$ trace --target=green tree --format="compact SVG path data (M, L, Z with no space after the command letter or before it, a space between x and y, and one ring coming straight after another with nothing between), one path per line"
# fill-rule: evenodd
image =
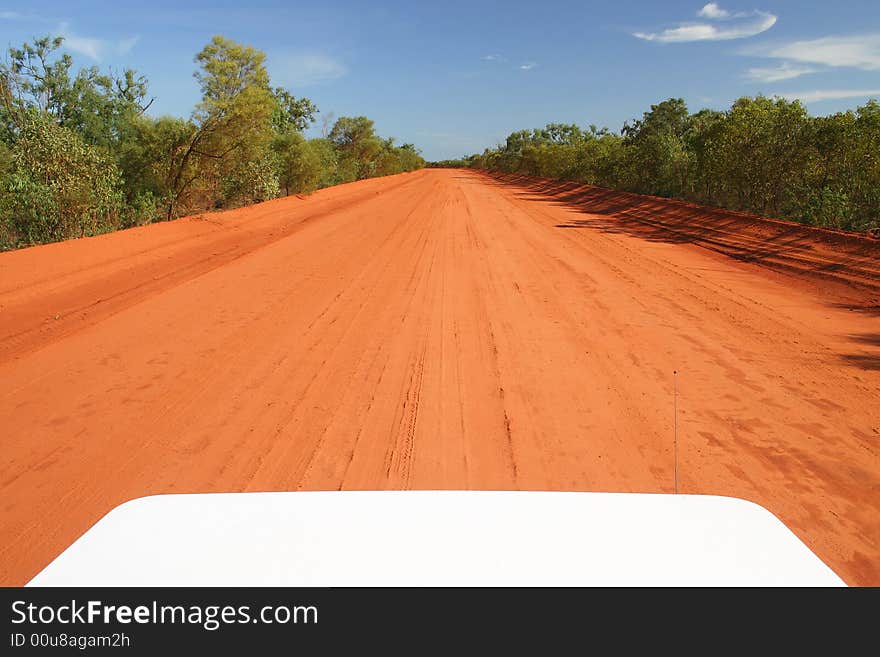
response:
M720 143L719 135L726 117L725 113L714 110L704 109L688 117L684 140L689 156L688 188L684 192L686 198L711 203L717 203L717 191L723 180L723 174L719 167L717 149Z
M13 154L11 171L6 178L3 202L6 247L92 235L118 227L123 198L121 191L122 181L114 162L98 148L87 144L71 130L58 124L45 112L31 108L24 117Z
M287 132L276 136L273 142L273 149L277 155L279 184L285 195L311 192L321 186L323 165L320 154L317 149L298 132Z
M121 76L100 72L97 67L82 68L75 75L71 72L73 61L69 54L58 54L63 42L63 37L44 37L9 50L9 59L0 69L7 95L8 117L13 123L11 133L21 124L27 111L36 110L44 112L60 125L72 130L89 144L101 147L112 153L127 136L128 127L133 120L144 113L152 101L147 101L147 80L130 69L125 69Z
M682 99L670 99L655 105L638 120L624 125L621 135L591 126L585 130L566 124L549 124L541 129L512 132L502 145L464 159L472 167L573 180L625 190L675 197L833 228L862 231L880 226L880 104L873 100L855 110L824 117L810 117L799 102L759 96L739 98L727 112L705 109L691 115Z
M688 111L683 98L667 100L655 105L638 120L624 126L623 132L629 155L630 173L629 185L634 191L665 196L680 196L687 188L687 175L689 168L689 156L684 139L688 126Z
M803 186L809 159L814 151L810 141L809 118L803 105L797 101L791 102L780 98L774 99L759 96L755 98L742 98L736 101L718 130L714 154L724 186L721 198L725 206L772 216L791 216L796 209L796 194Z
M316 122L317 107L307 98L296 98L284 88L276 87L272 92L275 103L271 118L272 126L277 133L283 134L291 131L302 132L311 124Z
M356 117L340 117L335 123L328 136L329 140L335 145L339 154L339 170L342 183L374 176L376 172L376 160L382 151L384 146L383 141L376 136L373 121L363 116Z
M317 138L308 140L309 151L313 154L319 163L319 177L316 187L321 188L337 184L341 181L338 169L338 153L333 143L327 138Z
M195 57L201 68L194 75L200 84L202 99L193 114L193 128L184 147L173 149L168 180L167 217L171 219L182 202L187 210L194 204L208 205L205 200L211 200L215 206L252 197L255 190L268 191L264 185L265 167L255 167L249 163L255 160L269 157L271 134L270 120L278 105L269 87L269 77L264 65L265 55L252 47L239 44L218 34Z
M95 233L125 226L138 225L198 210L239 205L274 198L282 192L306 192L333 184L424 167L424 161L411 143L400 146L375 134L373 122L365 117L345 117L336 122L329 138L305 140L301 132L315 121L315 104L270 83L262 51L217 35L196 55L198 81L203 97L188 119L170 117L152 118L145 113L149 106L147 80L128 68L119 75L92 67L75 68L71 55L60 52L64 39L45 37L9 50L8 60L0 66L0 248Z
M855 170L855 174L850 178L849 195L854 207L852 227L858 230L866 230L880 227L880 103L872 99L866 105L856 109L856 131L858 135L855 157L850 157L848 169Z

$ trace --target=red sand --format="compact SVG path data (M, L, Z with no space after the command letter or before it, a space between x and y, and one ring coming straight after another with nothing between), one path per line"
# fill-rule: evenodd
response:
M880 406L880 243L659 199L531 179L500 180L470 171L428 170L328 189L309 196L0 255L0 500L0 584L23 584L112 507L128 499L154 493L310 489L528 489L669 492L672 488L672 370L679 369L680 476L682 492L729 495L757 501L775 513L850 584L880 585Z

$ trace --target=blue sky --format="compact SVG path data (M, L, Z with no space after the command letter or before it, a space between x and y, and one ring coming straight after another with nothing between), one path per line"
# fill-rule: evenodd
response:
M529 1L483 2L479 0L294 2L289 1L131 2L0 2L0 46L16 45L42 34L64 34L77 63L118 68L131 67L148 76L155 114L188 115L198 98L193 56L217 32L265 50L272 81L314 101L322 112L344 115L363 114L375 120L379 132L419 146L428 159L455 157L494 145L512 131L558 121L615 128L667 97L684 97L692 111L705 107L724 109L738 96L761 93L803 98L812 114L825 114L861 105L870 97L880 98L880 1L757 0L689 1L618 0L610 2Z

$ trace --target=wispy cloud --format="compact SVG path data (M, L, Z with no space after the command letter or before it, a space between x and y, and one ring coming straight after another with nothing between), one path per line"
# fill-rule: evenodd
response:
M122 55L128 53L140 40L139 35L119 40L105 39L94 37L88 37L76 34L70 30L68 24L64 23L56 30L64 39L63 46L70 51L84 56L99 63L108 54Z
M679 43L701 41L717 41L747 38L767 31L776 24L778 17L771 13L757 10L752 12L735 14L723 9L716 3L709 3L698 12L697 16L708 20L701 22L688 22L657 32L636 32L632 35L644 40L662 43Z
M818 72L818 69L804 66L794 66L786 62L779 66L771 67L759 67L751 68L746 71L745 76L751 80L761 82L775 82L794 79L804 75Z
M87 37L83 37L67 32L69 33L61 33L64 37L64 47L73 52L84 56L96 61L101 61L101 53L104 48L104 44L101 39Z
M806 103L817 102L829 100L856 98L880 98L880 89L858 90L830 89L832 90L816 90L796 92L790 92L776 95L791 101L796 100L800 100Z
M0 11L0 20L13 21L44 21L42 17L32 14L24 14L20 12L12 11Z
M134 36L127 39L124 39L116 43L116 48L117 52L121 54L126 54L131 51L134 47L140 40L140 36Z
M880 70L880 32L861 35L840 37L836 36L797 41L785 44L746 50L744 54L749 54L793 61L808 64L817 64L832 67L850 67L865 70Z
M55 19L49 19L42 15L31 13L25 13L17 11L5 11L0 11L0 21L22 23L53 24L57 22Z
M280 58L274 68L274 73L285 85L300 86L308 86L332 81L345 76L348 72L347 67L340 61L334 57L323 53L300 53Z
M488 54L481 57L483 61L505 64L509 62L508 57L495 53L493 54ZM528 71L537 67L537 63L533 62L525 62L519 65L515 65L517 69L524 71Z

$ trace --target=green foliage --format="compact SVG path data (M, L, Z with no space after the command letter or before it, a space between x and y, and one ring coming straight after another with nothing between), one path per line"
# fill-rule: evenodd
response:
M21 127L12 160L11 172L6 176L3 202L5 247L97 234L118 227L123 201L121 176L114 162L98 148L90 146L71 130L59 125L43 112L29 111Z
M339 152L339 162L340 182L349 182L360 179L371 177L376 169L376 161L383 148L382 141L376 136L373 121L363 116L357 117L343 117L339 118L329 133L328 138L335 145Z
M202 68L193 75L199 82L203 98L196 111L203 123L213 119L218 120L237 114L244 95L261 96L260 101L273 99L269 86L269 78L264 64L266 55L259 50L235 42L217 34L194 58ZM270 105L269 109L275 109Z
M72 56L59 52L64 39L45 37L9 50L8 60L0 66L0 249L87 235L123 227L135 226L207 209L233 207L373 176L414 170L426 164L412 144L399 147L375 134L373 122L364 117L339 119L328 138L307 140L302 133L315 119L317 108L308 98L297 98L287 89L271 86L262 51L217 35L195 56L202 97L189 119L168 117L150 118L144 114L149 105L146 79L130 69L118 75L87 66L75 72Z
M13 153L9 146L0 140L0 177L7 175L12 170L13 162Z
M397 173L413 171L425 167L425 162L420 152L414 144L407 143L393 150L397 160L395 170L391 173Z
M390 175L420 168L426 164L413 144L406 144L400 147L395 146L393 139L382 139L376 135L373 121L363 116L357 117L342 117L338 119L328 135L328 140L337 149L337 182L344 183L375 176Z
M103 74L95 67L84 68L72 76L73 61L69 54L57 55L64 39L44 37L22 47L9 49L9 62L0 69L0 74L5 82L7 118L7 128L10 135L16 135L27 112L43 112L51 116L58 124L74 131L87 143L110 150L127 136L129 124L146 109L147 84L145 78L126 68L121 75Z
M513 132L502 145L461 161L468 166L576 181L634 192L673 197L843 230L867 230L880 225L880 104L873 100L856 110L827 117L810 117L801 103L760 96L738 99L726 113L707 109L690 115L683 99L670 99L653 106L638 120L624 125L620 135L591 126L584 131L576 126L549 124L544 129Z
M150 190L137 192L126 205L124 213L124 218L123 222L125 227L141 226L155 221L161 214L160 208L161 204L159 199Z
M274 154L270 152L265 152L256 157L243 160L240 164L218 179L219 191L214 207L232 207L264 201L277 197L280 193L280 186L278 178L278 165Z
M624 144L629 147L626 151L627 187L633 191L668 196L682 195L686 186L690 152L685 147L684 137L688 127L688 111L683 99L669 99L651 107L650 112L646 112L641 120L623 126Z
M322 176L326 169L331 172L335 172L335 160L331 163L326 163L322 161L320 149L297 132L286 132L277 136L273 142L273 149L276 154L278 166L278 182L286 195L312 192L322 186Z
M842 229L852 225L853 213L853 207L846 192L827 187L819 189L809 189L805 190L802 206L802 222L808 224L838 229Z
M271 119L272 126L277 133L302 132L311 124L316 122L315 114L318 108L307 98L296 98L288 91L278 86L272 92L275 103Z
M176 203L198 201L199 195L186 197L191 188L214 198L215 207L232 206L265 199L274 189L277 195L278 184L269 184L267 177L274 167L274 162L263 162L271 152L269 145L272 135L271 121L277 109L277 101L269 87L269 77L264 64L265 56L262 52L217 35L196 57L201 69L194 74L202 89L202 99L192 116L196 129L181 161L181 168L193 162L199 172L199 178L191 180L182 175L175 175L173 192Z
M426 163L427 168L465 168L471 166L471 160L468 158L462 158L458 159L450 159Z
M809 131L809 118L804 107L798 102L790 102L783 99L770 99L760 96L756 98L742 98L735 102L717 133L714 155L718 174L724 181L718 196L722 204L770 216L788 216L798 204L793 192L803 187L803 176L809 165L811 154L811 141Z
M316 186L318 189L338 184L339 180L338 170L339 154L333 143L328 138L318 138L307 141L309 150L314 156L318 163L318 178ZM307 188L301 191L309 191Z

